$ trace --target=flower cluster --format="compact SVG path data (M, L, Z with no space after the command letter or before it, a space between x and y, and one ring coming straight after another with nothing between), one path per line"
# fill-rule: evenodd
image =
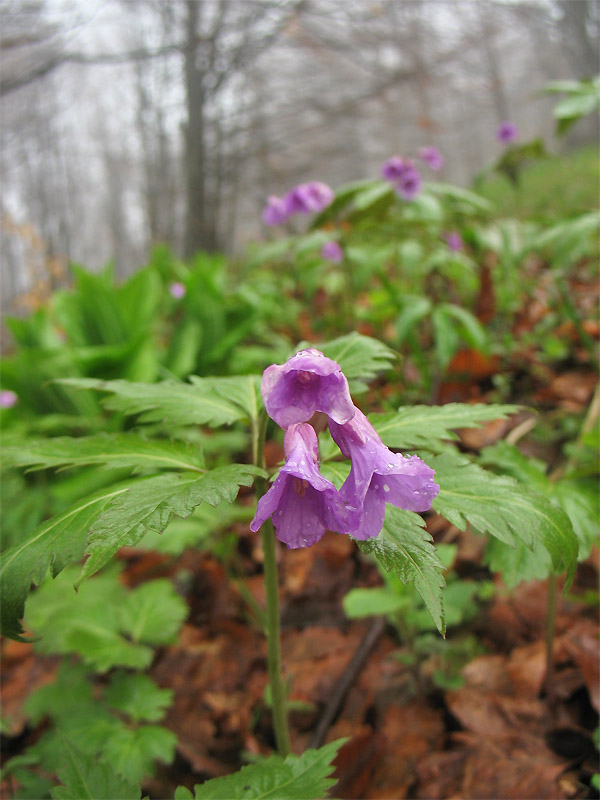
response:
M354 406L347 381L339 365L314 348L298 352L285 365L271 365L263 373L262 394L268 415L285 430L284 443L285 463L268 492L259 500L256 514L249 527L256 532L268 518L272 517L278 539L291 548L310 546L320 540L327 529L363 540L376 537L382 529L386 502L407 510L424 511L429 509L439 490L434 481L434 471L417 456L405 457L388 449L364 414ZM345 457L351 460L350 474L339 491L319 470L318 442L314 427L321 421L328 421L331 435Z
M496 137L499 142L506 144L508 144L515 140L518 136L518 128L512 121L503 121L499 126L496 133Z
M306 182L295 187L282 198L271 194L268 198L267 204L263 210L262 215L263 222L267 225L272 226L280 225L295 213L307 214L324 210L334 200L334 192L327 184L318 181Z
M399 156L393 156L382 165L382 176L393 184L397 194L408 202L418 195L421 190L421 174L411 159ZM432 146L419 148L418 154L421 161L434 171L438 171L443 167L444 159L439 150Z
M14 391L10 390L2 390L0 393L0 408L11 408L18 403L18 395Z

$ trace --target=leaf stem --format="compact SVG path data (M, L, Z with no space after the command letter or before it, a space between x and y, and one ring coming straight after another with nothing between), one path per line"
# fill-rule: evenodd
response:
M264 558L264 575L266 598L266 619L267 652L269 683L271 692L273 724L277 749L281 756L289 755L291 748L287 719L286 696L281 673L280 619L279 606L279 591L274 528L270 519L261 526L261 535ZM268 418L263 410L257 427L256 444L253 448L257 466L265 469L264 450ZM260 477L257 481L257 499L263 496L268 489L266 479Z

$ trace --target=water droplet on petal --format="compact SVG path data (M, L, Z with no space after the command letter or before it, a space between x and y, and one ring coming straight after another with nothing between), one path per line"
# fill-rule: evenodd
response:
M389 492L390 490L390 489L389 485L385 484L384 483L383 488L385 492Z

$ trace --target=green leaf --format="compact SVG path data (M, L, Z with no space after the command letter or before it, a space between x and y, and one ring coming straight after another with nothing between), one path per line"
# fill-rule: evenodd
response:
M129 484L106 487L94 494L79 501L66 512L42 524L23 542L5 551L0 569L1 612L2 634L20 640L23 629L19 622L23 615L25 602L31 584L40 585L49 568L52 576L56 576L68 563L81 559L84 554L88 531L92 523L110 502L127 491Z
M125 433L113 434L102 433L92 436L79 438L61 437L16 442L2 448L6 466L28 467L35 469L105 464L113 468L152 469L165 468L200 471L203 466L203 460L200 451L182 443L163 440L147 440L136 433Z
M51 717L58 720L61 716L68 716L77 709L85 708L93 703L93 690L91 684L87 678L90 669L79 663L66 659L61 662L56 680L33 691L27 698L24 705L24 710L35 726L45 717Z
M379 535L375 538L357 542L362 552L373 554L386 571L395 573L404 584L412 583L423 600L437 628L444 635L445 625L442 591L445 582L443 576L443 566L437 555L431 536L424 528L425 523L417 513L396 508L388 504L383 528Z
M125 636L126 629L121 620L121 611L128 598L127 590L120 585L117 574L114 570L101 575L83 585L77 593L73 590L73 582L77 573L77 567L68 567L56 580L47 580L29 599L26 612L26 621L29 628L41 638L34 644L37 651L43 654L57 654L77 653L87 665L101 672L116 666L143 668L148 667L153 655L150 648Z
M343 598L343 606L345 614L351 619L392 613L402 608L405 604L405 599L401 596L384 587L364 588L353 589Z
M458 349L460 342L458 332L454 321L444 306L440 305L435 307L431 315L431 319L434 335L434 342L435 352L438 363L442 370L445 370L454 355Z
M119 614L121 627L129 636L133 642L143 642L155 645L164 645L172 642L188 613L188 609L184 600L175 591L169 579L155 579L144 584L130 592L120 608Z
M238 465L234 464L216 468L200 477L181 474L167 474L140 480L130 485L126 492L119 495L93 522L90 529L86 551L89 555L77 584L105 565L121 546L136 546L148 530L163 532L174 515L184 518L190 515L194 508L204 501L214 506L224 500L233 502L241 485L250 486L257 474L264 474L261 470L250 465Z
M262 405L261 390L261 377L253 375L230 377L215 377L199 378L195 376L190 376L190 380L194 386L200 386L203 391L212 390L221 398L235 404L244 412L244 416L251 421L256 421Z
M588 557L593 546L597 544L600 531L600 518L598 485L596 480L575 480L563 479L553 484L555 502L559 503L569 516L579 543L579 560L583 561Z
M454 319L458 323L458 327L461 337L470 347L483 351L487 350L489 343L488 336L485 329L479 321L470 311L455 304L443 304L438 307L442 308L447 316Z
M521 407L513 405L504 405L464 404L452 403L441 406L424 406L402 407L397 412L370 414L369 419L387 446L400 449L427 448L437 449L443 440L458 440L457 436L452 432L457 429L478 427L484 422L504 418L518 411Z
M140 422L162 422L169 425L207 425L216 427L243 419L245 415L241 408L221 395L215 396L214 379L195 379L193 384L173 381L167 381L160 383L134 383L122 380L106 381L90 378L66 378L59 382L76 388L89 389L110 392L112 396L104 400L103 404L107 409L121 412L128 415L140 414Z
M148 675L118 671L112 675L110 683L104 693L104 699L110 707L128 715L135 722L145 721L152 722L160 721L164 716L168 707L172 703L173 691L169 689L160 689Z
M161 726L153 725L146 725L132 729L122 725L115 729L110 737L105 743L103 749L103 756L110 762L112 767L127 781L139 783L145 778L153 775L155 771L155 761L170 764L174 757L177 740L173 732Z
M531 548L539 541L551 555L554 571L559 572L565 570L567 574L567 589L573 577L577 561L578 543L569 518L563 509L550 503L546 497L527 487L520 486L512 478L490 474L458 454L446 453L440 456L427 456L428 464L436 471L436 480L441 486L440 492L433 504L434 509L462 531L466 530L467 522L481 533L488 533L513 547L519 540Z
M467 213L482 212L487 213L493 211L494 207L488 200L473 192L452 184L436 183L426 183L425 188L426 192L443 198L447 198L455 204L457 209Z
M503 581L508 588L513 588L523 581L528 581L536 579L541 580L547 578L552 566L549 554L541 544L534 545L533 549L528 548L523 542L517 542L513 547L497 539L492 538L487 542L483 560L492 572L500 573Z
M119 798L119 800L139 800L141 793L138 782L134 780L127 780L117 775L112 764L99 761L94 757L82 753L67 737L61 737L62 743L60 763L57 767L57 776L63 785L54 788L51 793L54 800L105 800L109 798Z
M396 320L396 327L398 339L398 344L401 344L411 333L417 322L427 316L431 310L432 304L428 298L416 295L404 295L402 298L402 308Z
M345 740L341 739L327 744L319 749L308 749L301 756L289 755L284 758L275 755L243 768L237 772L227 776L210 780L194 787L195 800L310 800L326 797L329 789L336 783L330 777L334 769L331 763Z
M390 362L397 360L397 355L385 345L375 339L354 332L328 342L314 345L328 357L337 362L351 384L353 391L360 391L366 388L366 384L372 380L379 374L390 369Z

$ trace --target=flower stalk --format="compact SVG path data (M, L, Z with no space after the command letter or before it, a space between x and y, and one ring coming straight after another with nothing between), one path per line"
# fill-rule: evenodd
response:
M264 558L264 575L266 598L266 624L268 673L271 696L273 725L278 753L283 757L290 753L291 748L287 718L286 697L281 671L280 621L278 575L277 569L275 535L272 523L268 520L261 528L261 536ZM253 454L256 466L265 469L264 450L268 418L263 410L258 424L253 432ZM259 499L267 492L267 480L261 477L257 482L257 495Z

